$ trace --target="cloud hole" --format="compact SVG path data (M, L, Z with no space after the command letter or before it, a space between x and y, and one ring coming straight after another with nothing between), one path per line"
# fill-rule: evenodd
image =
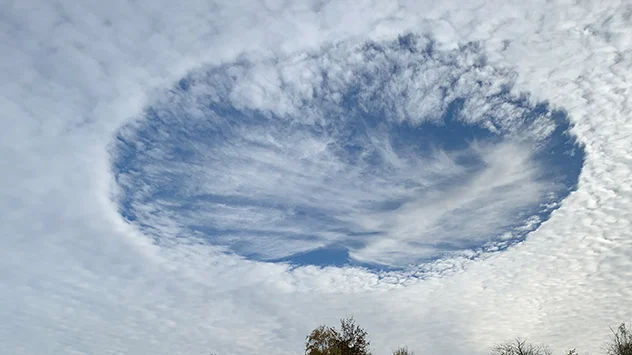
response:
M576 186L585 153L568 133L569 121L564 111L554 110L545 102L534 102L529 96L512 94L513 72L488 65L482 48L474 42L450 51L436 50L431 39L408 34L394 41L366 43L362 45L339 44L322 52L297 55L282 62L242 62L194 71L145 109L144 116L120 129L113 146L113 169L118 186L120 214L160 244L201 243L250 259L306 265L359 265L376 268L404 268L444 257L502 249L522 239L541 224Z

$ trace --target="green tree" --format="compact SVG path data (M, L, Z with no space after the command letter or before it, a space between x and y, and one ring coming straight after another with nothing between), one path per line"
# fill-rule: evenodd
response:
M367 339L367 332L361 327L356 324L353 318L346 318L340 320L340 330L334 327L320 326L312 331L306 338L305 355L371 355L369 348L370 343Z
M331 327L322 325L312 331L310 335L306 337L305 355L341 355L339 347L337 345L337 341Z

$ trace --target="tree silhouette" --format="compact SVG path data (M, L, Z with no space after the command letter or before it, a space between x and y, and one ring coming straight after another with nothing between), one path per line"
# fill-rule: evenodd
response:
M524 339L517 338L513 341L500 344L496 345L492 350L492 355L551 355L552 353L550 349L546 346L542 345L536 345L529 343Z

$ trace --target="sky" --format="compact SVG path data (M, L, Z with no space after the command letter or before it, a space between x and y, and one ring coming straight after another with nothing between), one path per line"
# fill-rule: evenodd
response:
M575 347L583 354L601 354L611 327L632 319L632 149L631 145L632 7L624 2L567 1L343 1L193 1L182 4L164 1L60 2L42 3L28 1L0 3L0 53L0 111L0 299L0 349L9 354L198 354L302 353L304 337L315 327L352 315L368 332L375 354L386 354L402 344L419 354L486 354L494 344L518 336L549 345L559 353Z

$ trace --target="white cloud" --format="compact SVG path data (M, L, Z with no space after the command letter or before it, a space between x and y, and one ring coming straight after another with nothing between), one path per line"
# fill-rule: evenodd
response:
M23 2L3 6L0 34L1 70L0 101L4 125L0 133L0 297L0 348L14 354L72 353L252 353L256 348L290 354L301 351L303 337L313 326L352 314L368 328L376 350L382 353L403 342L420 353L483 353L494 342L522 334L559 348L574 346L596 353L607 334L607 325L630 319L631 240L630 230L631 176L629 88L630 22L625 3L487 3L471 1L433 5L428 3L338 2L289 5L234 2L230 4L154 2L124 2L56 6ZM382 278L360 269L314 268L295 269L228 258L198 245L156 246L120 219L110 198L112 184L107 146L117 128L190 70L207 65L233 62L238 56L277 58L280 64L303 53L320 53L334 42L362 43L368 38L386 38L410 29L432 33L443 49L472 40L483 40L490 67L515 69L516 90L527 90L538 100L549 100L553 106L567 109L576 126L573 130L588 152L578 190L563 202L563 206L520 246L475 262L441 261L432 267L444 276L415 279L394 275ZM470 107L473 115L485 108L486 96ZM273 84L278 77L258 76L258 83ZM309 94L309 86L296 88L301 97ZM274 85L269 92L243 91L261 95L275 95ZM278 107L288 110L293 103L280 101ZM463 340L455 345L450 336Z

